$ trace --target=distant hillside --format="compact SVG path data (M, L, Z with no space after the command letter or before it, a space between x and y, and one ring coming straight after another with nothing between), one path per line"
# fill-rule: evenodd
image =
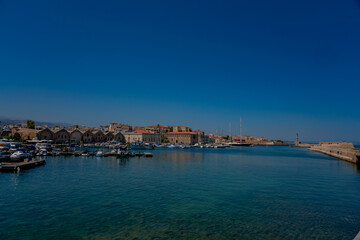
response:
M51 128L57 126L63 126L67 127L73 125L68 123L50 122L44 122L33 120L35 121L35 125L38 126L46 125ZM4 117L0 117L0 125L6 125L19 124L26 123L27 120L19 120L9 119Z

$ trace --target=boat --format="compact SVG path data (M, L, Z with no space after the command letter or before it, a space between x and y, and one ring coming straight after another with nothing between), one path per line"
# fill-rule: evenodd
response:
M168 148L176 148L178 147L172 144L167 147Z
M154 146L152 144L146 143L138 143L134 144L131 144L130 147L131 149L138 150L145 150L145 149L149 150L154 149Z
M45 149L40 149L37 155L38 156L47 156L48 155L48 151Z
M228 144L231 146L235 146L235 147L239 146L242 147L240 146L246 147L250 147L254 145L250 143L244 143L232 142Z
M35 144L35 146L36 150L41 151L39 150L44 149L48 151L52 151L52 146L50 142L45 140L44 140L40 142Z
M84 151L81 153L81 157L82 156L86 157L89 156L89 153L86 149L86 151Z
M20 151L15 151L14 153L10 155L11 162L12 161L18 161L23 160L27 158L29 158L32 156L28 153L27 153Z
M8 160L10 158L10 154L7 152L0 152L0 161Z
M98 151L95 156L98 157L102 157L103 156L103 152L102 151Z
M125 150L118 150L118 156L121 157L125 157L129 156L129 151Z

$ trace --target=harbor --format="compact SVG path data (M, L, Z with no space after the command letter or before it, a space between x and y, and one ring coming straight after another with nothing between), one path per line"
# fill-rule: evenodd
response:
M260 239L272 239L274 231L281 232L281 239L353 239L358 232L360 192L356 182L360 180L360 172L345 162L301 148L292 148L280 146L256 146L252 147L208 148L156 148L151 151L153 158L137 157L121 158L112 156L106 157L86 156L36 156L45 160L46 164L39 167L12 173L1 173L0 180L1 191L0 198L2 216L0 220L3 227L0 231L0 238L7 239L22 238L37 239L39 235L48 239L108 238L129 239L165 238L170 239L218 239L239 236L249 239L254 236Z

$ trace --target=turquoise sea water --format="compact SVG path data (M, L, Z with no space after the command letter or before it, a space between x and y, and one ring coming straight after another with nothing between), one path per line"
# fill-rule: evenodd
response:
M159 149L153 151L154 158L133 158L122 160L116 158L76 157L47 157L45 166L18 173L0 173L0 239L254 239L353 239L360 229L360 172L354 165L303 149L283 147L267 147L257 146L249 148L211 149Z

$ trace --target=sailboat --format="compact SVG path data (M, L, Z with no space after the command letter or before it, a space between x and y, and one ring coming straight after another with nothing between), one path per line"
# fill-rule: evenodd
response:
M238 147L236 146L245 147L250 147L254 145L250 143L243 143L241 142L242 128L242 118L240 118L240 141L238 142L230 142L229 144L230 146L234 146Z

